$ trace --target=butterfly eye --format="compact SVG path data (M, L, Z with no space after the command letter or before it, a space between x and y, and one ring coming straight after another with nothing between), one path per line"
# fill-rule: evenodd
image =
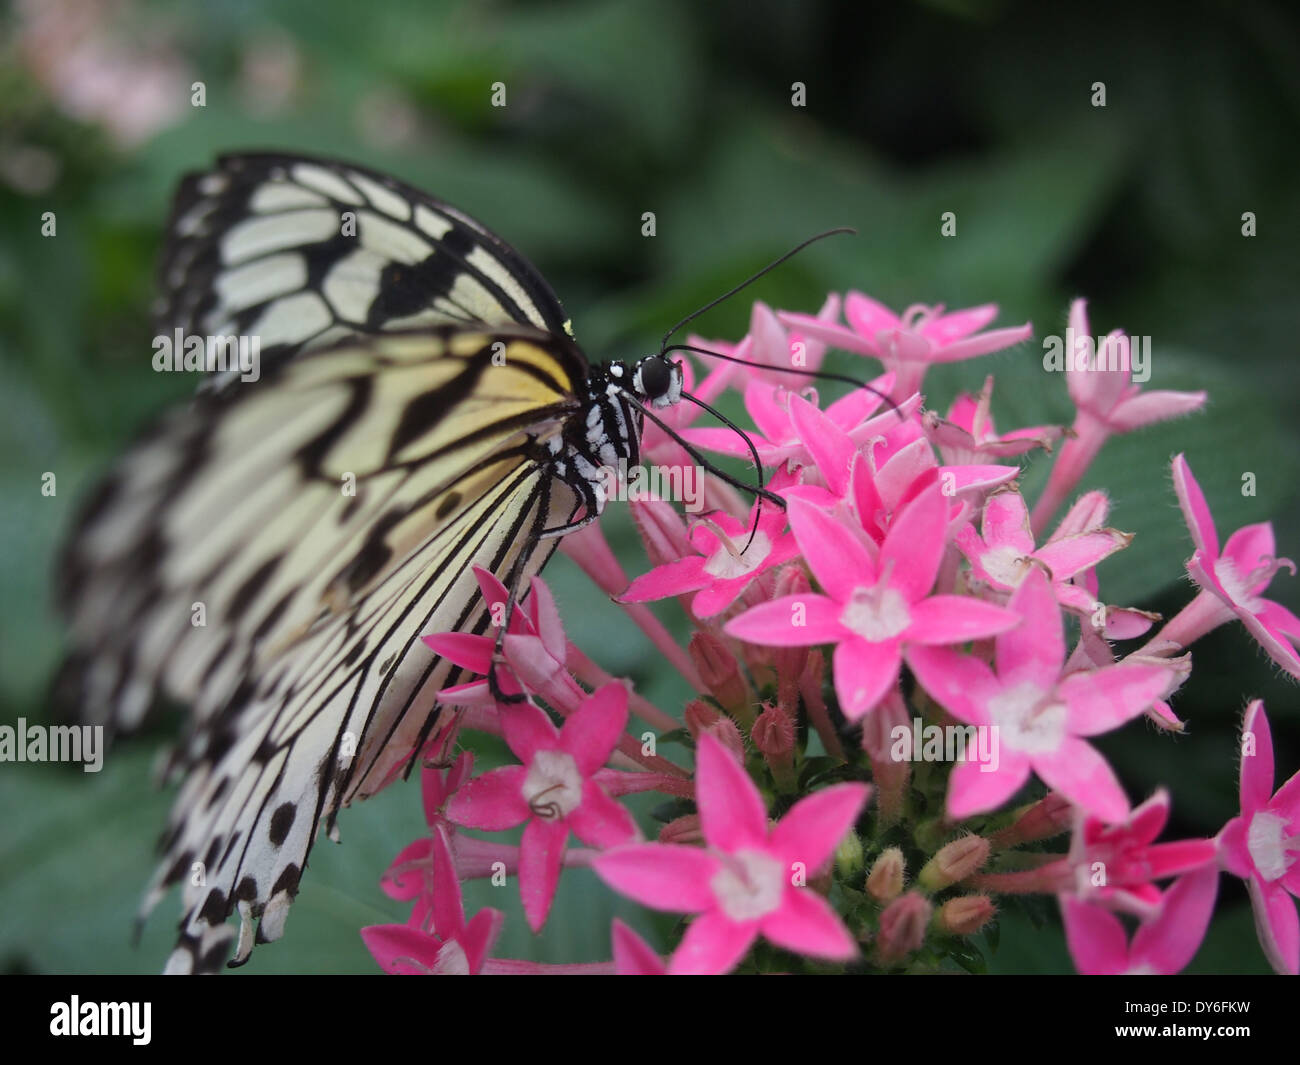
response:
M681 372L669 359L656 355L642 360L637 364L634 386L638 392L658 406L665 406L675 402L680 397L681 383Z

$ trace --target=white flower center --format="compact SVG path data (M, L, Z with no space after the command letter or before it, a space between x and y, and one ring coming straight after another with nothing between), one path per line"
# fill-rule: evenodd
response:
M1015 588L1019 586L1028 571L1030 563L1020 550L1010 545L1002 545L986 552L981 556L980 561L984 569L993 580L1006 587Z
M470 967L468 958L462 946L455 940L447 940L438 951L431 975L470 975Z
M556 750L542 750L535 754L523 784L523 796L535 815L545 820L561 820L581 804L583 779L574 759L569 753Z
M755 921L780 907L785 887L785 871L782 861L764 852L752 850L740 850L732 854L722 856L723 866L710 882L710 887L727 917L736 922Z
M1223 556L1215 561L1213 569L1216 577L1234 603L1254 615L1263 605L1263 600L1250 594L1250 587L1258 578L1251 579L1242 577L1237 571L1231 559Z
M1063 704L1054 700L1054 693L1043 690L1031 682L1025 682L993 697L989 702L988 708L992 722L998 729L999 740L1012 749L1031 754L1041 754L1057 751L1066 735L1067 710Z
M705 564L704 571L711 576L720 579L734 579L748 575L760 566L771 553L772 545L770 538L763 531L756 531L747 549L741 550L749 536L748 532L740 533L739 544L734 544L723 538L718 549Z
M902 594L883 581L874 587L858 587L852 593L839 620L844 626L870 642L884 642L905 632L910 626L912 621L907 601Z
M1247 834L1247 849L1257 870L1266 881L1276 881L1286 873L1300 848L1300 836L1287 836L1289 822L1277 813L1262 809L1252 817Z

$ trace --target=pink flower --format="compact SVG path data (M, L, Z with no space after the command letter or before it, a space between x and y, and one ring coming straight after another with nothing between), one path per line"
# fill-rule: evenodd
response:
M922 418L927 437L940 451L946 464L955 465L985 463L992 459L1021 455L1035 448L1051 449L1051 445L1062 436L1063 430L1057 426L1039 426L1016 430L1000 435L996 431L990 409L994 377L989 376L977 398L963 392L952 403L946 420L933 411L927 411Z
M697 802L707 850L675 844L645 844L618 848L600 856L593 864L598 874L617 891L645 905L661 910L697 914L671 961L669 971L675 974L725 973L733 968L760 935L782 948L813 957L845 962L856 954L856 944L825 899L804 885L820 870L863 809L871 789L863 784L839 784L798 801L779 823L769 829L766 809L756 785L721 743L706 733L700 737L696 775Z
M1240 781L1241 815L1229 821L1216 838L1223 868L1247 881L1259 940L1271 965L1278 973L1300 975L1300 922L1293 896L1300 896L1300 864L1295 860L1300 851L1300 771L1273 793L1274 759L1270 726L1261 700L1251 701L1244 718Z
M729 635L764 646L804 646L834 642L833 671L842 711L854 721L875 707L897 681L905 646L957 643L1005 632L1019 620L1012 611L967 596L930 595L944 551L947 500L933 485L897 514L875 558L861 535L800 498L789 500L789 520L804 556L824 594L787 595L758 606L732 620L725 628Z
M393 861L381 880L381 888L389 897L399 900L408 900L432 895L433 871L432 861L437 844L437 831L443 827L451 834L456 830L445 820L444 809L447 801L472 775L473 755L467 751L461 753L450 768L425 766L421 778L422 798L426 822L432 831L431 835L417 839L403 849Z
M465 784L448 803L447 818L461 825L490 831L504 830L526 822L520 849L520 888L526 916L534 931L540 930L549 911L562 866L565 846L570 830L589 846L604 848L627 842L638 834L632 817L605 791L603 766L617 745L627 723L627 690L615 682L595 692L558 730L539 706L529 703L502 706L501 713L505 741L523 764L494 770Z
M798 553L793 535L785 531L786 515L773 504L755 504L745 525L726 512L715 512L696 522L690 532L691 547L698 552L657 567L636 578L619 599L623 602L639 603L695 592L691 609L697 618L705 619L720 613L732 604L759 575L790 560ZM771 486L778 492L785 477Z
M1074 489L1110 436L1194 412L1205 404L1206 392L1144 391L1132 381L1131 339L1118 330L1111 333L1094 350L1084 299L1071 303L1065 345L1073 350L1063 351L1067 388L1078 410L1071 434L1059 452L1045 488L1034 507L1032 522L1034 529L1041 531L1053 514Z
M471 975L482 972L492 947L501 930L504 914L494 909L483 909L467 923L464 917L462 895L444 828L436 828L431 841L432 865L432 926L428 928L413 924L369 926L361 930L362 940L385 972L403 974Z
M900 316L856 290L845 296L845 315L849 328L826 323L807 315L782 312L778 316L783 323L832 347L880 358L886 369L897 373L893 395L896 400L919 391L927 368L932 364L958 361L1004 349L1030 337L1033 328L1028 322L1023 326L980 333L997 315L997 306L990 304L944 314L942 306L911 305Z
M1291 644L1300 643L1300 618L1279 603L1261 598L1277 571L1286 566L1294 576L1297 566L1289 559L1276 557L1272 524L1267 522L1243 527L1232 534L1222 549L1207 502L1182 453L1173 460L1174 486L1196 549L1187 564L1187 571L1202 591L1150 641L1169 643L1183 647L1225 622L1238 618L1278 666L1300 680L1300 655Z
M1032 772L1087 811L1111 823L1125 819L1130 805L1111 768L1085 738L1107 732L1138 715L1167 691L1171 666L1152 663L1125 663L1060 678L1066 657L1061 615L1045 573L1036 568L1029 570L1007 606L1024 620L1017 628L1001 633L996 642L997 674L981 660L942 648L914 647L908 653L907 662L925 689L956 718L968 724L992 728L998 756L995 763L961 761L951 773L947 804L950 818L960 819L998 807L1021 787Z
M1069 949L1079 972L1090 975L1172 975L1181 971L1192 960L1207 930L1217 893L1218 871L1211 866L1183 876L1172 885L1160 901L1156 915L1139 927L1130 944L1119 917L1105 908L1087 903L1071 895L1062 895L1060 901Z
M979 533L969 524L955 537L956 545L970 562L972 577L1003 593L1016 588L1033 566L1042 567L1051 577L1053 592L1060 604L1081 617L1092 619L1102 606L1086 586L1086 576L1103 560L1129 545L1133 536L1094 522L1076 533L1060 529L1040 547L1035 546L1027 508L1018 490L995 491L985 502ZM1144 632L1152 625L1149 614L1105 607L1107 633L1114 638L1131 638ZM1105 499L1101 496L1101 512L1104 519Z

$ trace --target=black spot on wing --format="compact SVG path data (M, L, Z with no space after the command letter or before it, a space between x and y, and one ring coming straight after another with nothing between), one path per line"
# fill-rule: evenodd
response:
M293 824L296 813L296 805L292 802L285 802L276 809L271 818L268 833L268 837L273 845L278 848L283 844Z

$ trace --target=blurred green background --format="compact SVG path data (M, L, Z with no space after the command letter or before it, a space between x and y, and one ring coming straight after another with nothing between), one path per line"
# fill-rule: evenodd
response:
M4 6L0 38L0 721L40 720L62 633L49 601L51 556L79 494L146 419L194 384L150 371L152 272L173 183L226 148L280 148L340 156L391 172L471 212L530 256L562 296L584 348L596 359L647 352L667 325L814 231L849 224L861 235L826 242L760 282L749 295L789 309L815 310L828 290L861 289L892 305L1000 303L1002 326L1032 319L1037 337L1062 331L1069 298L1088 296L1094 333L1118 327L1153 338L1153 387L1210 390L1205 414L1112 441L1087 482L1112 492L1112 524L1138 534L1133 546L1101 567L1103 598L1172 614L1191 596L1180 565L1191 549L1168 478L1169 457L1185 450L1225 534L1245 522L1274 519L1281 554L1300 557L1296 254L1300 225L1300 33L1292 7L1279 3L1045 5L971 0L845 5L639 0L623 3L113 3L29 0ZM0 971L155 972L170 949L175 901L165 900L134 951L128 933L170 797L150 788L149 766L168 733L161 727L114 750L98 776L70 767L0 765ZM1190 733L1171 739L1137 723L1101 743L1135 800L1166 784L1175 798L1169 837L1212 834L1235 812L1236 728L1247 695L1266 697L1277 740L1280 779L1300 766L1300 699L1237 626L1197 645L1193 678L1175 701ZM422 827L417 788L400 785L342 816L343 846L318 843L283 942L257 950L245 972L375 972L357 927L406 915L377 890L379 872ZM469 905L497 904L509 914L499 954L559 961L607 959L611 899L586 873L567 873L545 939L528 934L514 892L469 885ZM613 604L603 606L565 558L548 570L573 638L664 706L680 706L684 691ZM1000 428L1070 419L1064 380L1042 373L1037 339L1013 351L932 373L926 391L937 409L993 371ZM1215 925L1193 968L1213 972L1264 971L1243 889L1224 877ZM1044 935L1009 913L990 965L996 971L1069 971L1054 906ZM735 340L747 328L747 297L709 312L699 332ZM607 524L629 567L643 566L618 507ZM1273 592L1295 610L1299 583L1282 573ZM492 82L506 83L507 107L488 106ZM957 237L940 237L943 211L957 213ZM657 213L657 237L640 236L642 212ZM629 909L632 923L652 937L663 928ZM1257 473L1258 495L1241 497L1242 472ZM41 236L42 212L56 212L57 236ZM43 472L57 473L57 496L41 496ZM206 83L206 107L189 105L195 80ZM791 106L792 83L806 84L806 107ZM1241 235L1245 211L1255 212L1258 236ZM1042 483L1042 463L1024 478L1030 494ZM1095 82L1105 83L1106 106L1092 106Z

